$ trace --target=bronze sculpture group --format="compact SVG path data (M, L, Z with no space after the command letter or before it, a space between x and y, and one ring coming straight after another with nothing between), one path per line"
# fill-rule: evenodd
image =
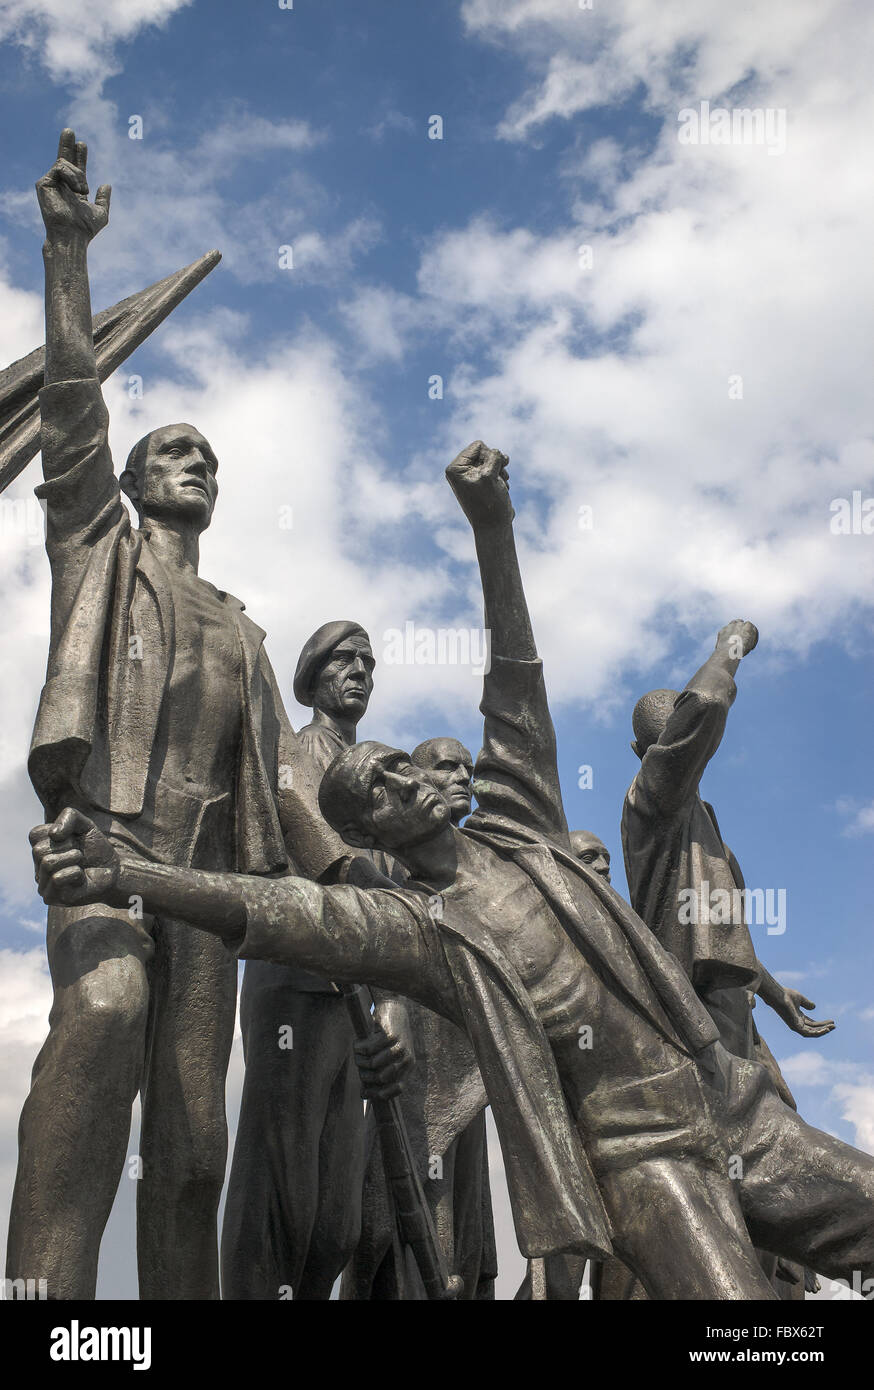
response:
M697 786L722 738L740 664L758 642L752 623L730 622L684 691L651 691L632 717L639 768L627 795L621 826L631 905L611 887L609 853L594 833L567 829L552 721L516 555L506 456L477 441L450 463L446 476L472 532L492 653L482 690L483 737L476 759L452 737L427 737L411 754L355 736L374 686L370 637L356 622L326 623L303 647L293 689L314 720L293 732L258 628L238 600L198 577L198 543L217 503L219 458L190 424L163 426L136 445L116 481L94 343L86 247L108 220L109 188L88 202L85 149L65 130L56 163L37 186L46 230L46 375L39 399L47 548L52 572L51 648L28 767L46 818L30 835L39 889L48 906L48 949L55 995L49 1029L24 1109L8 1248L8 1277L46 1279L52 1298L94 1297L100 1240L124 1164L132 1101L143 1098L137 1245L141 1298L326 1299L340 1275L343 1299L493 1298L496 1262L484 1119L490 1105L501 1145L517 1240L530 1265L518 1298L578 1299L587 1260L596 1298L761 1299L802 1296L816 1276L874 1276L874 1159L805 1123L752 1017L756 996L802 1036L820 1036L834 1025L808 1019L809 999L776 983L756 955L745 910L717 917L684 909L706 889L746 903L743 876ZM246 1073L219 1258L217 1212L227 1159L224 1086L234 1023L238 959L246 960L241 1006Z

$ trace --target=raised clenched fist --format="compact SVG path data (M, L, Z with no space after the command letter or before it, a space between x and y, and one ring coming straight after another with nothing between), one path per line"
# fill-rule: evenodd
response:
M514 514L509 494L508 459L500 451L488 448L482 441L475 441L459 454L446 470L446 477L472 527L512 521Z
M717 647L728 647L732 658L739 659L746 656L756 647L758 640L758 630L750 621L735 619L724 626L720 631L717 638Z

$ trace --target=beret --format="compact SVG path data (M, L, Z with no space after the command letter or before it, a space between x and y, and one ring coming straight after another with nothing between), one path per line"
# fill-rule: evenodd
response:
M318 674L336 646L352 634L363 636L369 643L369 635L360 624L345 620L336 620L322 625L306 642L300 654L293 682L294 697L301 705L312 706L313 695Z
M319 808L328 824L342 835L343 828L348 822L357 823L369 808L371 786L377 773L384 763L385 756L400 751L375 741L365 741L349 746L334 759L323 776L318 793Z

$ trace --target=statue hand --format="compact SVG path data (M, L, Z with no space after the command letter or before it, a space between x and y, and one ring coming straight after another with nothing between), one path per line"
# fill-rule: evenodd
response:
M772 1006L775 1011L792 1030L804 1037L819 1037L827 1035L835 1028L834 1020L816 1021L803 1014L802 1009L815 1009L815 1004L798 991L784 986L782 999Z
M372 1037L354 1042L353 1049L356 1063L361 1078L363 1095L368 1099L389 1099L399 1094L403 1089L401 1078L411 1065L412 1055L402 1040L378 1025Z
M38 826L29 832L39 893L46 903L70 906L105 901L117 884L120 867L119 857L111 843L85 815L69 807L51 824Z
M79 237L86 245L108 223L111 189L109 185L99 187L94 204L88 202L88 186L86 178L87 148L84 143L76 142L74 132L69 128L62 131L59 141L58 156L54 165L36 184L37 195L49 240L61 240L67 237Z
M506 521L511 522L514 516L509 494L508 458L498 450L490 449L480 441L476 441L461 452L446 470L446 477L467 518L473 527Z
M756 627L750 621L735 619L724 626L718 634L716 644L717 648L731 645L731 655L738 659L749 654L756 647L759 635Z
M416 1046L410 1011L410 1002L406 997L396 996L381 996L377 994L375 1001L374 1020L389 1038L400 1045L403 1054L409 1057L411 1064L415 1059Z

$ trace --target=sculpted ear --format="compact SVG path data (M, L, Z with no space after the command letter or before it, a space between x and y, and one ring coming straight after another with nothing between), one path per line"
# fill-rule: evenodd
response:
M133 504L135 508L139 508L140 496L136 474L131 469L125 469L122 473L119 479L119 485L121 489Z
M356 823L347 823L342 827L341 834L344 841L352 846L363 849L371 849L375 847L375 837L365 832Z

